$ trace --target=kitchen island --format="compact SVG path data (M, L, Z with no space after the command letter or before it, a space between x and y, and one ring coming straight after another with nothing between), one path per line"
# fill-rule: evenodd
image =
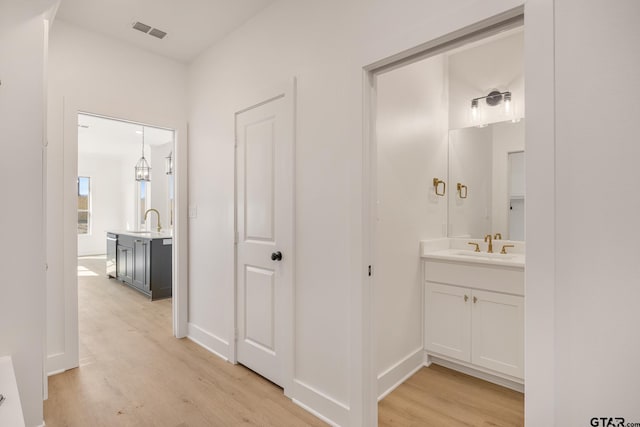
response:
M107 275L150 297L152 301L172 296L172 236L170 232L126 231L108 231L107 236Z

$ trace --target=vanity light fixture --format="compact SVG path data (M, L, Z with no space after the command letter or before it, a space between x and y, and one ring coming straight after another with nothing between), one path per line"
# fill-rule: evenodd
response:
M167 157L165 157L165 165L166 175L172 175L173 173L173 162L172 153L171 151Z
M151 169L144 155L144 125L142 128L142 154L140 158L135 166L135 181L145 181L150 182L150 175Z
M487 105L491 106L495 106L499 105L504 100L504 105L505 113L510 113L511 109L512 93L508 91L501 92L497 90L492 90L489 94L485 96L472 99L471 104L471 108L472 116L475 121L478 115L479 100L485 99Z

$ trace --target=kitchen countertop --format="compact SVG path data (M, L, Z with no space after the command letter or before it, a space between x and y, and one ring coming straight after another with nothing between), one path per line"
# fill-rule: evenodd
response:
M127 235L127 236L143 238L148 239L163 239L172 238L172 230L162 230L161 232L149 231L138 231L116 230L110 230L106 232L121 235Z

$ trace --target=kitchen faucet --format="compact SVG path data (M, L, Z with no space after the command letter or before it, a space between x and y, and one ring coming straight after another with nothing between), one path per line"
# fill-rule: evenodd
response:
M146 210L144 217L144 221L146 224L148 214L153 211L154 212L157 214L158 221L157 222L157 232L159 232L163 229L162 228L160 220L160 214L158 210L153 208Z

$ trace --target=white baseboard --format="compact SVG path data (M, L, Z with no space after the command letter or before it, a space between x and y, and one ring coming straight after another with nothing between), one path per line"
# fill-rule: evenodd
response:
M292 401L296 404L332 426L345 426L349 424L349 416L350 408L346 405L302 382L294 379L293 384Z
M47 376L55 375L63 372L69 369L67 360L66 359L66 353L59 353L47 356L46 367Z
M511 380L507 378L489 373L475 367L468 366L463 362L455 362L439 356L429 355L428 358L431 363L445 367L478 378L519 392L524 393L524 384L516 380Z
M230 351L230 346L229 342L213 334L208 332L192 323L188 323L187 328L187 338L226 361L229 361L228 355Z
M378 401L380 401L410 377L421 368L424 366L423 348L419 348L379 375L377 379L377 383Z

